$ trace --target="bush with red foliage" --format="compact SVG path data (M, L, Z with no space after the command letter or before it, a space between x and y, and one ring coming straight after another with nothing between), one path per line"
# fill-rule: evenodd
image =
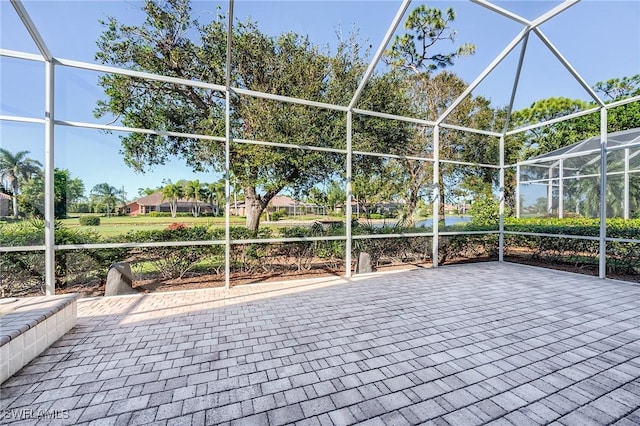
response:
M183 223L179 223L176 222L172 223L168 226L167 226L166 230L182 230L187 228L187 226Z

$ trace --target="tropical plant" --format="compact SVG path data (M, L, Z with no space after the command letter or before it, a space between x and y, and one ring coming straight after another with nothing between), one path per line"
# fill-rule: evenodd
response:
M110 216L116 209L118 201L123 201L123 191L107 183L101 183L96 185L91 189L90 194L96 202L98 202L104 209L107 216Z
M0 148L0 177L4 180L6 180L12 191L13 215L14 219L18 219L19 215L18 206L18 195L20 188L19 181L28 179L41 172L42 163L27 157L30 151L20 151L14 154L5 149Z
M199 217L201 208L200 202L204 195L204 188L201 183L197 180L185 182L184 191L184 195L187 199L192 201L192 205L191 210L194 217Z
M208 202L211 206L212 212L217 217L220 213L221 207L225 199L225 186L226 184L224 179L221 179L214 183L209 183L204 186L204 195Z
M77 203L84 198L84 182L79 178L73 178L69 170L54 168L54 215L56 219L62 219L67 216L67 212L72 205L78 207ZM36 217L44 217L44 199L45 185L43 173L38 173L33 176L22 184L19 204L24 212L30 212Z
M178 200L182 198L184 194L184 188L182 185L169 182L161 189L162 200L168 200L170 208L171 217L175 218L177 214L177 206Z

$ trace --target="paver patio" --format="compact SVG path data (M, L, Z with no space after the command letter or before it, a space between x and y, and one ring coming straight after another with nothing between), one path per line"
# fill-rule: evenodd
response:
M327 279L303 283L269 284L239 287L227 291L213 290L80 300L78 304L78 324L73 330L0 387L2 422L20 424L206 424L230 423L255 425L306 424L428 424L447 425L504 424L625 425L640 424L640 285L512 264L483 263L370 276L353 280Z

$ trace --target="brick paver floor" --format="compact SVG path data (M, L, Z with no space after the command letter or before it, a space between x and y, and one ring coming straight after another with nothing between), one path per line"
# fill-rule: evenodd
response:
M279 425L405 424L466 425L484 424L509 425L550 424L577 425L640 424L640 285L511 264L485 263L371 276L355 280L329 279L305 283L272 284L240 287L227 291L215 290L80 300L78 326L0 387L2 422L51 424L50 416L69 424L218 424Z

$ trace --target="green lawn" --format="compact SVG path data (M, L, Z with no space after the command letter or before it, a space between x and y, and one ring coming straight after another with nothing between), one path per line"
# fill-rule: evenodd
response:
M95 231L102 236L108 237L126 233L131 231L159 230L164 229L173 223L183 223L187 226L199 225L204 226L217 226L224 227L225 223L224 217L204 217L180 216L175 218L169 217L133 216L112 216L110 217L100 216L100 226L81 226L79 223L79 215L59 221L65 226L71 228L89 229ZM245 218L233 216L230 220L231 226L241 226L245 224Z
M66 227L92 230L104 237L109 237L126 233L130 231L136 231L159 230L164 229L173 223L183 223L187 226L201 225L202 226L225 227L225 217L205 217L179 216L175 218L169 217L154 217L145 215L133 216L100 216L100 226L81 226L79 223L79 217L88 215L86 214L72 214L73 216L59 221ZM285 217L281 218L279 222L294 221L303 221L326 220L328 216L318 216L306 215L308 216ZM231 216L230 221L231 226L244 226L247 220L243 217ZM277 222L270 222L274 227L278 228ZM339 218L329 217L333 220L340 220ZM283 222L282 226L286 226Z

